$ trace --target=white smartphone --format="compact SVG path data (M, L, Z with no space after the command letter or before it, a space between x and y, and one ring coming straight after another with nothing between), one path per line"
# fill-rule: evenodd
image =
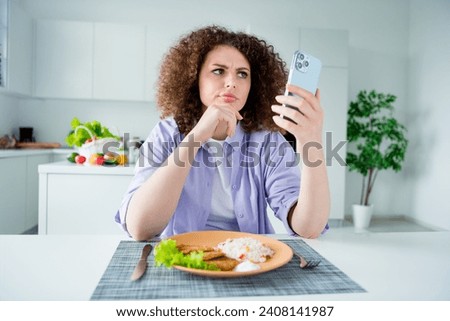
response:
M288 79L288 84L292 84L302 88L314 94L315 94L317 89L322 65L321 61L317 58L309 54L299 50L296 50L293 55L290 67ZM298 108L288 105L284 105L284 106L298 110ZM286 90L285 95L294 95L292 94ZM284 118L288 119L287 117Z
M299 50L294 53L291 63L288 79L288 83L295 85L309 91L314 94L317 89L322 65L319 59L302 51Z

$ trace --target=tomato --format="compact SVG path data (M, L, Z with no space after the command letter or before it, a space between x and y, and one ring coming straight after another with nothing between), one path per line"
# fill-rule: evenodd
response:
M85 157L81 155L77 155L75 158L75 163L79 164L83 164L86 160L86 157Z
M96 164L99 165L103 165L105 160L104 161L104 157L102 156L98 156L96 159Z

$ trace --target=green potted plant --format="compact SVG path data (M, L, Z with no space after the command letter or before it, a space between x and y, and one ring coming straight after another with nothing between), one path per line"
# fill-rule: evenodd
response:
M379 93L374 90L368 92L363 90L358 93L356 100L351 102L348 109L347 136L349 147L346 158L346 162L349 170L358 172L362 177L361 197L359 204L353 204L353 219L356 230L365 229L369 226L373 211L373 206L370 202L370 197L379 171L383 170L392 169L397 172L401 170L407 148L408 142L405 136L407 129L394 118L393 113L396 96L389 94Z

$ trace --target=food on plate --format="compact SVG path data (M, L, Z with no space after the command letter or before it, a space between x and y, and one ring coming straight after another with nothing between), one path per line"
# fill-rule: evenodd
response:
M201 245L189 245L181 244L176 247L184 254L188 254L198 252L203 252L203 261L209 264L213 264L217 266L221 271L231 271L240 263L236 260L231 258L226 257L224 253L220 250L209 246Z
M203 260L205 261L209 261L213 259L225 256L225 254L221 251L213 248L213 247L198 245L190 245L180 244L182 245L177 245L177 248L184 254L188 254L192 252L203 252Z
M249 271L258 270L261 268L259 264L255 264L247 260L240 263L235 267L233 271L238 272L245 272Z
M164 265L169 268L175 265L204 270L245 272L260 269L259 263L265 262L266 260L274 255L274 251L269 247L263 244L259 241L249 237L244 238L239 238L229 239L220 243L215 247L205 245L177 244L175 240L169 239L161 241L155 248L155 262L157 266Z
M244 237L242 238L235 238L227 239L226 241L219 244L218 247L228 257L233 258L239 261L244 261L248 260L254 263L261 263L266 261L266 260L274 255L274 251L269 247L265 245L260 241L250 237Z
M222 257L217 257L207 261L205 261L216 266L222 271L233 271L235 267L239 265L239 261L235 260L236 259L229 258L225 256L220 256Z
M183 244L177 245L175 240L169 239L160 242L155 248L155 262L156 266L164 265L169 268L175 265L204 270L221 271L232 271L239 263L239 261L226 257L222 251L212 247L200 245L187 245Z
M218 271L219 269L216 265L208 263L203 260L203 255L204 255L202 251L193 251L187 254L183 254L178 248L175 240L168 239L160 242L155 248L155 262L156 266L164 265L169 268L175 265L184 267L191 268L206 270Z
M195 245L179 244L181 245L177 245L177 247L183 254L187 254L194 251L204 251L202 252L214 251L214 248L209 246L201 245Z
M224 257L225 255L224 253L218 250L214 250L212 251L208 251L204 252L204 256L203 257L204 261L210 261L214 259Z

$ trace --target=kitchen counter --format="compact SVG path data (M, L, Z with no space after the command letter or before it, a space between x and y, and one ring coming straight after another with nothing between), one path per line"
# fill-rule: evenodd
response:
M114 219L115 214L120 206L123 197L134 175L134 165L118 166L94 166L74 164L66 161L51 163L39 165L39 215L38 234L119 234L123 233Z
M81 174L110 175L134 175L134 164L126 164L123 166L102 166L80 165L68 162L69 161L63 161L54 163L44 164L39 166L39 174Z
M74 151L74 149L70 148L59 148L55 149L4 149L0 150L0 159L2 158L19 157L29 156L40 155L47 155L62 154L67 155Z

